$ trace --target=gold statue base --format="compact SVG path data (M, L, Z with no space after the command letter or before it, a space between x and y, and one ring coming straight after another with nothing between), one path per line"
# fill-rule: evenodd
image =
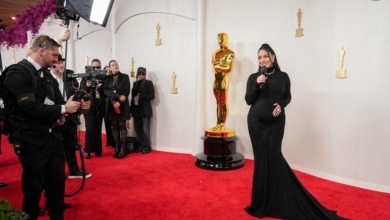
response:
M296 30L296 35L294 36L299 37L300 37L304 36L303 32L303 28L299 28L297 29Z
M176 87L172 87L170 91L171 94L178 94L178 91Z
M135 77L135 72L133 71L131 71L130 75L131 77Z
M235 129L230 128L226 128L222 130L215 130L215 128L210 128L205 130L205 136L210 137L219 137L217 138L231 137L235 136Z
M338 69L336 73L336 78L346 78L347 77L346 74L346 69L342 68L343 69Z
M158 46L162 45L161 39L156 39L155 41L155 45Z

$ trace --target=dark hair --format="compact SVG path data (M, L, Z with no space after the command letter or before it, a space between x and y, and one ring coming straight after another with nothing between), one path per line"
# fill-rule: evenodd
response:
M267 51L267 53L275 56L274 62L273 64L274 68L278 71L282 71L281 70L278 63L276 55L274 51L270 46L271 45L269 45L265 43L266 44L262 44L258 51L263 50ZM261 67L259 65L259 69L258 71L260 72Z
M55 40L46 35L38 35L34 40L31 47L32 51L35 52L39 50L41 48L48 50L52 50L55 47L61 47L61 44L60 44Z
M93 60L92 58L91 64L95 62L99 62L101 65L101 61L99 59L95 58Z
M117 61L115 60L110 60L108 65L109 67L112 62L116 62L117 64Z

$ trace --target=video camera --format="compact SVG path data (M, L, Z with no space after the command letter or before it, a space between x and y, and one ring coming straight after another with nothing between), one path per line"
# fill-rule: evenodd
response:
M74 91L73 100L74 101L75 101L81 102L82 98L84 101L89 101L90 99L90 94L83 90L79 89L78 89Z
M74 78L85 77L85 79L91 81L91 89L95 89L99 83L102 83L106 76L106 70L101 70L95 69L91 66L85 66L86 73L82 73L78 74L71 73L67 74L67 77L70 78Z

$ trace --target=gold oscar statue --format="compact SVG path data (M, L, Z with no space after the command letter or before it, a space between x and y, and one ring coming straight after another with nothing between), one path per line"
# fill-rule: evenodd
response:
M348 77L346 75L346 69L344 68L343 67L345 52L344 48L342 46L339 52L339 69L337 69L336 74L336 78L344 78Z
M134 64L134 59L132 56L131 61L131 71L130 75L131 77L135 77Z
M160 46L162 43L161 44L160 34L160 30L161 28L159 22L156 27L157 37L155 40L155 44L156 46Z
M89 64L89 58L90 57L86 56L85 61L85 66L88 66Z
M212 54L212 64L214 72L214 77L213 92L216 99L217 109L216 107L217 122L216 126L206 129L203 138L202 136L204 147L203 152L196 155L195 165L201 168L216 170L228 170L240 168L244 165L244 156L236 151L236 142L237 138L235 134L235 129L229 128L226 127L226 121L228 113L228 95L230 79L230 74L234 67L235 61L235 53L228 48L228 35L225 33L218 33L217 38L219 45L219 49Z
M178 90L176 86L175 87L176 83L176 75L174 71L171 76L172 80L172 86L170 92L172 94L178 94Z
M235 135L235 131L232 129L227 129L225 125L228 113L228 94L230 79L230 73L234 67L235 59L235 55L233 51L228 48L228 35L225 33L219 33L217 37L218 42L220 48L213 53L212 58L212 64L215 78L213 86L213 92L216 99L217 109L216 107L217 118L217 122L216 126L206 130L206 135L219 136L231 136Z
M300 8L297 13L298 24L298 28L296 30L296 35L294 36L299 37L300 37L304 36L303 32L303 28L301 27L302 17L302 12Z

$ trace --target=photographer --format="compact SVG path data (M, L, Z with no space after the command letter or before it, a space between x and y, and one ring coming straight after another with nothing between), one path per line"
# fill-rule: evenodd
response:
M109 69L113 75L108 76L104 83L104 92L107 96L106 112L105 116L107 120L111 120L112 130L113 137L115 141L115 149L114 158L122 159L126 156L127 150L127 132L126 121L130 119L130 109L128 97L130 93L130 81L128 75L120 72L118 62L112 59L109 63Z
M93 152L97 157L102 157L102 125L105 112L106 104L106 95L104 94L103 83L104 81L100 75L98 79L90 77L83 77L81 84L81 88L89 93L91 97L91 106L90 110L84 113L85 123L86 128L85 137L85 158L90 159ZM107 146L114 146L111 128L111 124L106 124L106 128ZM92 71L97 71L101 72L101 61L98 59L93 59L91 63ZM104 71L104 76L106 73Z
M77 135L77 127L80 123L79 116L78 114L71 114L66 116L63 126L61 128L64 138L64 142L63 142L65 154L66 162L68 166L68 172L69 170L68 178L72 179L77 178L83 178L84 174L86 179L92 176L84 171L81 171L78 165L76 157ZM65 59L59 53L57 63L50 69L50 73L51 79L48 80L54 88L59 88L60 93L59 95L65 100L73 95L78 88L78 84L77 79L73 78L68 79L64 84L63 78L63 74L65 71L64 67L64 63Z
M63 100L59 100L53 93L54 89L47 81L48 74L40 71L56 64L58 57L60 44L58 42L46 35L38 35L33 42L31 48L31 54L25 59L21 61L10 69L4 81L5 89L4 99L9 117L12 121L14 126L9 136L9 140L13 144L23 169L22 174L22 185L24 197L23 199L22 210L30 215L30 219L36 219L38 215L40 197L42 190L45 190L47 203L49 211L49 215L51 219L64 219L65 162L63 146L63 137L62 133L58 127L62 124L60 118L66 114L71 114L77 112L80 108L86 105L81 101L73 101L73 96L63 105Z

